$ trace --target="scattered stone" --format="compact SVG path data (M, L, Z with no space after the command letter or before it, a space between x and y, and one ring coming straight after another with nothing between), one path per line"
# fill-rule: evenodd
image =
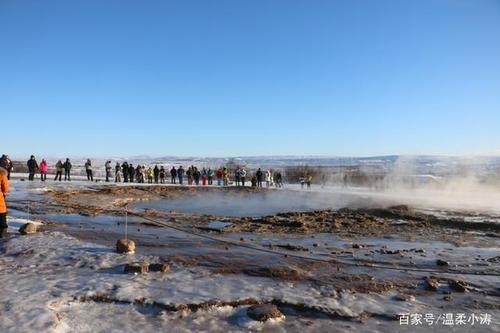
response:
M500 263L500 256L495 256L497 257L488 258L486 261L493 263Z
M121 239L117 241L116 246L116 251L119 253L133 253L135 250L135 242L129 239Z
M458 292L466 292L467 290L468 285L466 282L458 280L449 280L448 283L450 288L455 291Z
M263 304L259 305L256 305L252 306L247 309L247 315L251 318L255 320L263 322L273 318L279 318L283 317L283 315L276 305L272 304Z
M397 294L399 295L394 296L394 299L398 301L402 301L407 302L415 301L416 300L415 296L411 295Z
M445 295L443 298L443 300L448 301L448 302L452 300L452 296L450 295Z
M35 233L37 232L37 228L35 224L30 222L27 223L23 225L19 228L19 232L24 235Z
M130 263L125 265L124 270L125 273L138 273L143 274L148 272L149 270L149 264L145 262L136 262L134 263Z
M154 272L159 272L166 273L170 271L170 265L166 263L154 263L149 265L149 271Z
M449 266L449 263L446 261L439 259L437 259L436 262L437 265L440 266Z
M430 276L432 277L426 277L425 280L424 279L426 289L430 290L435 291L439 288L439 281L437 278Z
M314 243L313 246L314 247L319 247L319 244L318 243Z
M352 248L358 249L362 249L364 246L360 244L354 244L353 243Z

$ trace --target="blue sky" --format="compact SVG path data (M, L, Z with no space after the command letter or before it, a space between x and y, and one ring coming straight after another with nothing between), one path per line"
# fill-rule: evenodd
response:
M78 1L30 1L0 0L0 111L3 136L1 150L12 155L36 155L129 156L138 154L196 156L289 155L460 154L500 152L500 0L421 0L407 1L331 0L125 1L86 0Z

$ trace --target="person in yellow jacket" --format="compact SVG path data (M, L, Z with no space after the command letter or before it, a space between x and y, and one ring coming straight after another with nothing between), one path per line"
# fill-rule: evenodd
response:
M149 166L146 172L147 174L148 183L152 184L153 182L153 169L150 167Z
M229 171L225 166L222 171L223 177L223 184L224 186L228 186L229 184Z
M7 224L7 214L6 195L9 190L9 184L7 166L3 162L0 166L0 188L1 192L0 197L0 237L6 235L8 225Z

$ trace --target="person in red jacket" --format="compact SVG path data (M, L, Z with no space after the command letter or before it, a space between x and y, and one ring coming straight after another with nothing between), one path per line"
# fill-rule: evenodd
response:
M218 168L220 169L217 169L216 173L217 185L220 186L222 185L222 181L223 175L222 169Z
M45 181L47 177L48 166L46 160L42 159L42 161L39 166L41 177L41 181Z
M0 164L0 192L1 190L0 197L0 237L6 236L7 230L7 214L6 195L9 190L9 181L7 177L8 173L7 168L8 166L2 161Z

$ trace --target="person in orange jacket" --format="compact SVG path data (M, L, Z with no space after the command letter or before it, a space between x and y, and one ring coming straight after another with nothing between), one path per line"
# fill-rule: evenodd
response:
M9 181L7 177L8 173L6 164L2 162L0 165L0 188L1 192L0 197L0 237L6 236L7 231L7 214L6 195L9 190Z

